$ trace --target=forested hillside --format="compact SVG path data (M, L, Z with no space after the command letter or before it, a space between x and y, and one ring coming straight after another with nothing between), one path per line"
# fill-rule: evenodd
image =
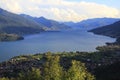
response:
M30 20L20 16L21 15L14 14L5 10L4 10L0 8L0 33L10 33L21 34L19 35L24 34L30 34L37 33L41 31L45 31L43 29L44 26L39 24L32 20Z
M108 36L116 38L119 38L120 36L120 21L116 22L110 25L105 26L91 30L89 31L95 33L96 34Z
M119 76L120 72L119 68L120 66L119 61L120 63L120 55L117 53L120 52L120 47L118 46L103 46L105 47L100 47L96 48L100 51L94 52L78 52L80 51L74 52L70 52L54 53L48 52L43 54L27 55L23 55L14 57L7 61L0 63L0 80L39 80L70 80L96 80L119 80L120 78Z

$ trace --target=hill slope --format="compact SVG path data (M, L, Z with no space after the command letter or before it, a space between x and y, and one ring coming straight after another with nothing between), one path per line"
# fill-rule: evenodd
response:
M104 35L112 37L119 38L120 36L120 21L116 22L110 25L105 26L91 30L89 31L94 33L97 34Z
M0 8L0 33L10 33L14 34L12 33L19 34L29 34L36 33L41 31L45 31L43 29L44 26L39 24L32 20L30 20L20 16L21 15L14 14L5 10L4 10Z
M47 27L44 27L45 29L50 30L66 30L70 29L70 27L62 23L60 23L56 21L44 18L45 17L38 17L40 18L29 16L30 15L21 14L21 16L23 16L25 18L31 19L37 22L38 23L43 25Z

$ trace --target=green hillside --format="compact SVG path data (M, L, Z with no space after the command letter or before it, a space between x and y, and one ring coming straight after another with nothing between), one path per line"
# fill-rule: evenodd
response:
M0 33L8 33L23 34L31 34L41 32L39 31L44 31L43 28L44 26L39 24L32 20L28 19L25 18L16 14L14 14L2 9L0 9Z
M103 35L112 37L117 38L119 38L120 36L120 21L119 21L117 22L116 22L110 25L105 26L91 30L89 31L92 32L94 32L92 33Z

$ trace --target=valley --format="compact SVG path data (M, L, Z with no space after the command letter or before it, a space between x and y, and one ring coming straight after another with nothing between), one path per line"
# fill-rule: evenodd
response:
M71 21L69 22L62 22L50 19L46 19L48 18L42 16L38 17L34 17L26 14L15 14L1 8L0 9L0 80L120 80L119 73L120 75L120 68L119 70L120 64L120 19L118 18L106 18L108 17L101 18L97 18L87 19L76 23Z

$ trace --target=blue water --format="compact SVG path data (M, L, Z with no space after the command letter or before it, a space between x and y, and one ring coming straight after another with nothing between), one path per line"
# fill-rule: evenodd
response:
M106 42L111 42L115 41L115 39L108 37L104 36L96 35L95 34L80 30L77 30L73 31L68 31L52 32L43 32L39 34L37 34L25 36L25 39L21 41L7 42L0 42L0 61L3 61L8 59L14 56L25 54L31 54L47 52L49 51L54 52L72 51L95 51L95 48L98 46L105 45Z

